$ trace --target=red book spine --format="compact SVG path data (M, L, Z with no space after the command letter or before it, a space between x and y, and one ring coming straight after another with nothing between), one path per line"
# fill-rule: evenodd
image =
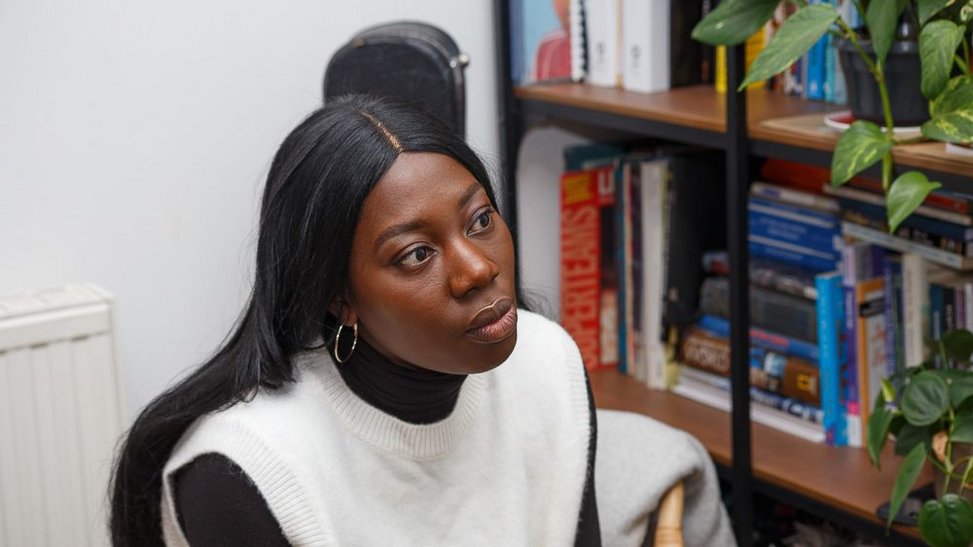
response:
M561 176L560 263L561 324L578 345L586 367L590 370L600 367L600 280L601 274L600 213L597 171L566 172Z

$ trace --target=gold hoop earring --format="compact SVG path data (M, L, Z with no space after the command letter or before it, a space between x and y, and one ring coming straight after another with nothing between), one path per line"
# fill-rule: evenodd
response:
M338 330L334 342L333 355L338 364L343 364L348 361L354 352L357 345L358 335L358 330L357 321L352 325L353 335L353 339L350 351L348 353L344 359L339 357L339 347L340 339L344 325L343 323L339 323Z

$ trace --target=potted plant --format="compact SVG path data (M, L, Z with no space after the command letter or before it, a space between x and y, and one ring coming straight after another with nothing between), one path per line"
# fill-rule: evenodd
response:
M890 104L887 65L900 20L904 13L918 31L918 46L921 68L919 78L922 94L928 102L931 118L921 125L922 138L953 143L973 143L973 85L970 34L973 17L973 0L856 0L855 4L866 23L861 33L851 27L831 3L810 4L805 0L788 0L799 8L785 20L773 37L751 64L738 91L753 82L764 80L787 69L826 33L846 42L874 79L882 107L882 126L870 120L857 119L839 138L832 158L831 184L842 185L855 175L880 161L890 233L920 205L929 193L942 185L918 170L906 171L893 179L893 146L917 141L899 140L894 135L895 122ZM772 16L780 0L724 0L693 29L693 38L712 45L736 45L764 26Z
M874 466L879 467L879 457L889 436L895 436L895 453L905 456L894 483L889 509L889 525L914 485L920 471L927 461L934 467L936 479L936 498L924 502L919 515L919 528L923 538L932 546L967 546L973 543L973 507L969 500L973 491L973 373L970 369L970 356L973 351L973 334L965 330L949 332L934 346L937 359L931 359L914 367L908 367L883 380L882 387L867 425L867 449Z

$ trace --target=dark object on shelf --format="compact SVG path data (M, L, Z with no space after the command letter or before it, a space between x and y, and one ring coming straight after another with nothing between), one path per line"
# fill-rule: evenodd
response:
M424 109L454 129L461 135L465 135L465 88L464 69L470 60L467 54L461 53L453 39L441 29L424 23L401 21L370 27L357 34L332 57L325 72L323 90L325 99L349 93L360 93L404 99Z
M885 72L893 120L897 127L919 126L929 119L928 103L921 91L921 68L917 41L896 41L892 45L886 60ZM879 90L868 67L849 41L839 38L835 44L846 84L848 105L855 118L869 120L884 126L884 115ZM874 52L867 41L861 44L870 57Z
M909 493L898 512L898 514L893 518L893 522L913 527L917 527L919 514L923 504L927 501L936 498L932 483L926 485L916 489ZM879 506L876 510L876 514L883 522L887 521L889 512L889 501Z

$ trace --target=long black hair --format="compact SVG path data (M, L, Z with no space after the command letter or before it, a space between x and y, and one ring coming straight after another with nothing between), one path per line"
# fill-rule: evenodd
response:
M484 188L495 209L497 205L487 171L476 155L454 131L433 117L393 100L351 96L333 100L313 113L286 137L274 158L266 184L261 208L254 283L250 299L236 327L216 354L188 376L149 403L136 418L117 457L110 487L111 504L110 527L114 545L162 545L160 506L163 468L178 440L196 418L251 398L259 389L276 390L295 380L291 357L320 338L332 340L338 319L327 310L347 286L350 248L362 201L403 152L434 152L450 156L468 169Z

